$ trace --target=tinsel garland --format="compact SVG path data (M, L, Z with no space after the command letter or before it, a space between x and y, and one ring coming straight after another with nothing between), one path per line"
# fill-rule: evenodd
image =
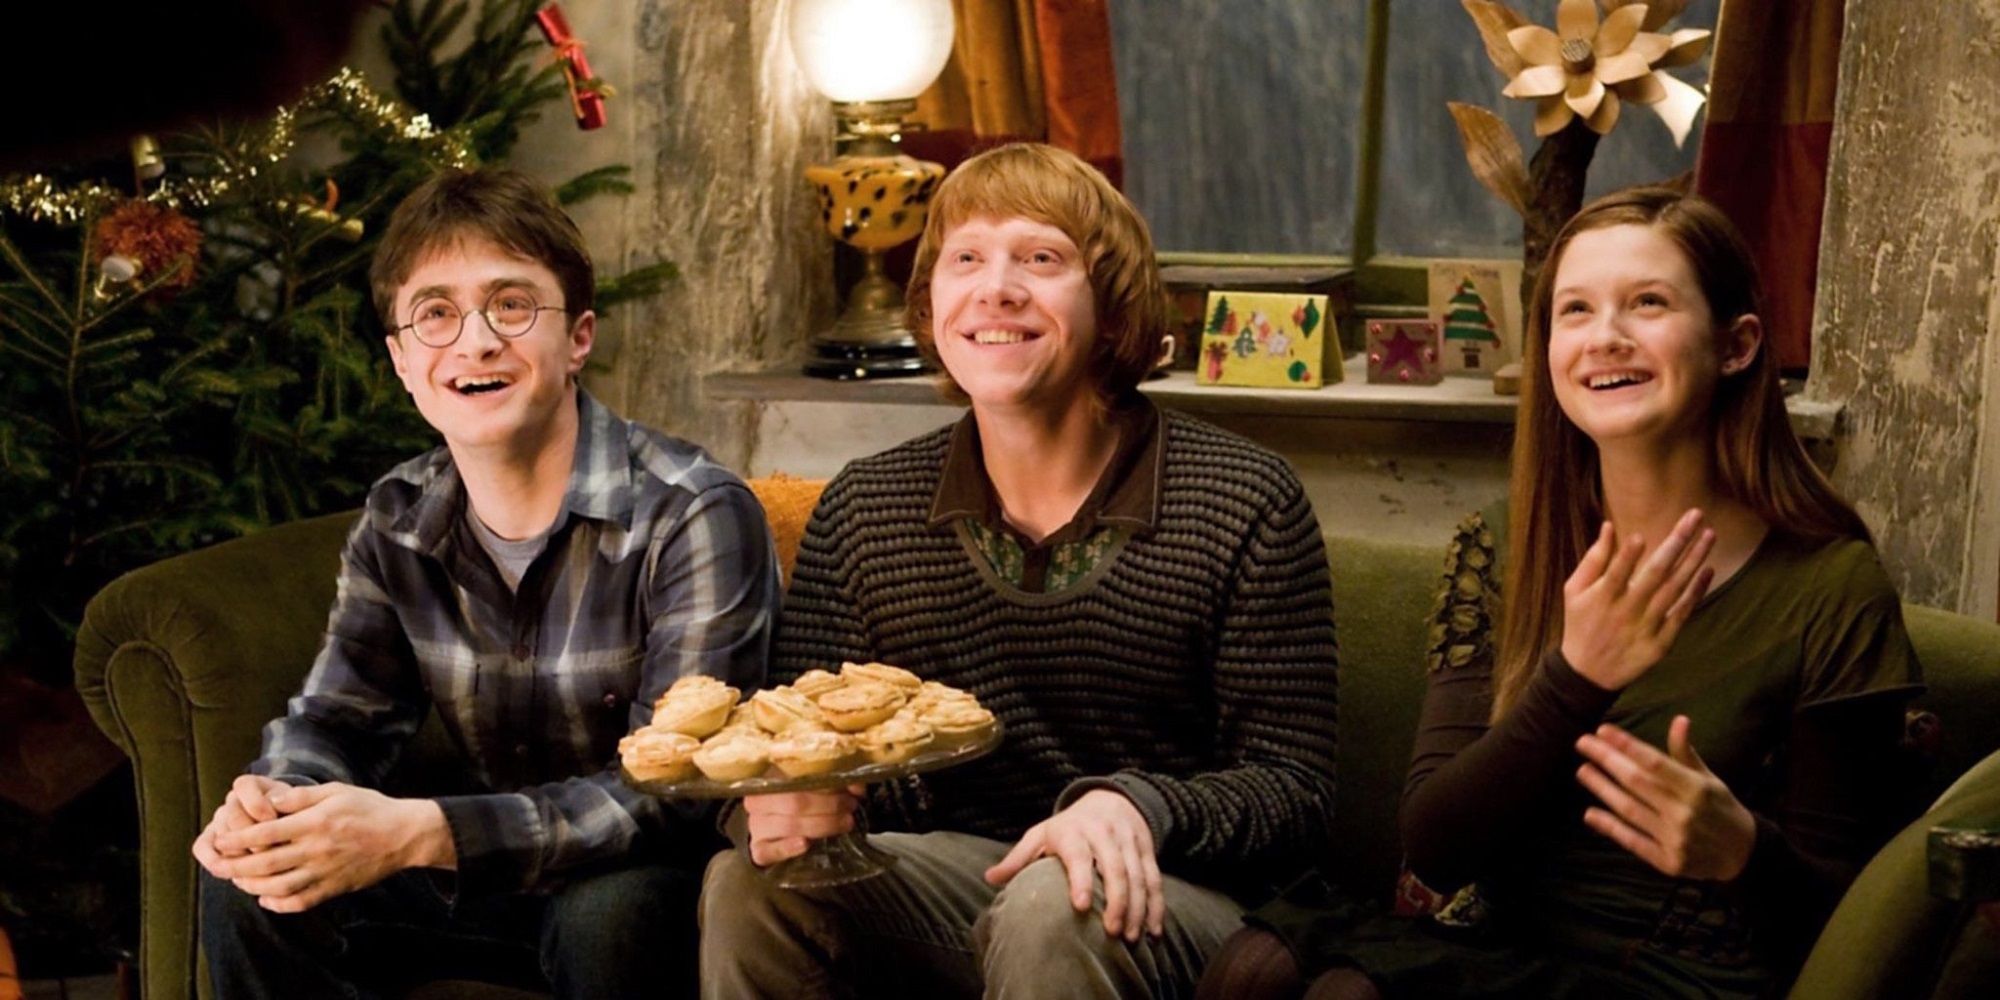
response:
M376 94L352 68L343 68L333 78L309 90L298 102L279 108L270 122L233 150L214 175L167 179L141 195L147 201L178 210L188 206L205 207L230 190L238 182L256 176L263 165L281 162L295 146L298 117L304 113L327 112L344 118L370 133L419 144L426 159L440 166L467 167L476 157L460 133L436 130L426 114L411 114L399 103ZM63 186L43 174L0 178L0 210L35 221L70 225L128 196L125 192L96 181Z

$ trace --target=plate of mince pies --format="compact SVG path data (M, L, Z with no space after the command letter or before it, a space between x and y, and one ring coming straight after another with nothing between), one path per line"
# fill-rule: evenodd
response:
M844 663L837 673L815 668L789 684L742 695L737 689L707 675L680 678L657 700L652 722L624 737L618 744L624 778L633 788L662 797L717 798L836 787L884 780L950 766L984 755L1000 743L1001 726L970 692L922 679L907 670L881 663Z

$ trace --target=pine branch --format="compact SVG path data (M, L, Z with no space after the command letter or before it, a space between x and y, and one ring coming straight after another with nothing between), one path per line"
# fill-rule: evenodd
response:
M80 318L86 314L86 290L90 283L88 263L90 258L88 247L90 236L94 229L96 216L94 211L86 211L82 218L80 228L80 241L84 248L78 253L74 278L74 306L69 315Z
M507 3L483 3L473 41L461 54L459 69L474 81L466 98L465 110L468 115L483 102L487 94L504 75L507 68L526 55L535 45L528 39L539 0L507 0Z
M23 257L13 242L0 229L0 254L21 276L24 282L39 294L41 298L53 309L61 321L51 326L68 327L74 320L48 286L42 282L40 275Z
M30 353L16 345L6 341L0 341L0 350L15 355L48 371L54 375L60 376L64 369L61 361L52 361Z
M158 382L161 387L187 388L192 390L201 373L212 370L194 367L223 350L227 344L219 340L196 346L173 362L160 375Z
M205 486L216 487L223 485L223 480L206 469L186 461L152 459L148 460L104 460L94 463L93 468L97 472L152 471L176 473L185 478Z
M366 261L372 259L375 249L374 245L360 245L345 253L329 264L301 276L300 283L304 285L314 285L329 281L344 273L350 273Z
M76 557L86 550L96 547L111 538L147 528L162 522L166 518L155 516L139 519L107 527L71 544L70 549L70 561L74 561Z
M28 411L13 407L0 408L0 415L4 415L9 420L25 425L49 435L57 434L56 428L41 418Z
M140 344L153 340L156 335L151 329L143 328L96 341L83 347L82 351L87 356L122 347Z
M59 365L65 355L61 348L53 342L46 340L10 315L0 311L0 324L11 329L21 337L27 344L44 352L42 360ZM4 339L0 339L0 348L5 348L31 358L37 357L26 348L12 343Z
M50 317L38 309L38 303L34 301L32 296L17 296L16 292L27 292L20 284L0 284L0 306L8 306L15 310L23 318L35 321L52 334L59 335L65 334L68 328L66 323Z
M394 83L397 90L420 107L436 112L443 107L439 85L444 77L436 54L470 9L462 2L447 3L442 0L419 0L414 4L405 0L392 5L390 24L384 26L380 36L396 70Z
M86 357L80 360L80 366L83 373L94 374L108 370L114 373L113 383L122 378L127 366L137 363L142 355L137 349L131 349L108 355Z
M665 282L675 280L679 277L678 267L671 261L662 261L626 272L614 277L600 279L595 289L596 309L601 315L608 315L610 309L619 303L657 294Z
M593 169L575 177L557 187L555 193L558 204L568 206L602 194L629 195L636 189L628 179L631 172L630 165L616 164Z

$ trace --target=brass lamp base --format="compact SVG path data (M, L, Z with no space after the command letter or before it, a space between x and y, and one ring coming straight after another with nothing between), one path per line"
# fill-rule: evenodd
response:
M920 375L930 370L913 343L906 348L830 343L814 343L816 357L805 364L803 370L809 376L847 381Z
M928 370L912 334L903 327L904 300L900 289L886 277L881 251L865 250L865 275L853 288L844 309L832 329L817 334L810 339L816 357L805 366L805 373L811 376L849 380L922 374Z

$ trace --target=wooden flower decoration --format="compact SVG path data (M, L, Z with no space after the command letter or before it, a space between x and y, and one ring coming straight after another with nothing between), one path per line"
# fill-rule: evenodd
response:
M1706 30L1684 29L1666 35L1657 31L1685 8L1687 0L1653 0L1649 3L1624 0L1559 0L1555 30L1529 23L1523 15L1496 0L1462 0L1478 27L1489 58L1509 79L1503 95L1537 101L1534 130L1538 136L1554 135L1577 117L1596 134L1607 134L1617 121L1624 101L1659 106L1678 144L1683 141L1701 99L1699 92L1660 70L1692 63L1706 52L1712 33Z
M1698 61L1708 48L1712 32L1690 28L1663 34L1659 29L1683 11L1688 0L1558 0L1554 30L1529 23L1522 14L1497 0L1460 0L1478 28L1489 59L1508 79L1505 96L1536 101L1535 132L1543 141L1530 162L1507 124L1488 108L1448 101L1470 167L1479 181L1523 217L1523 306L1554 236L1582 205L1586 175L1599 139L1616 125L1625 102L1650 105L1663 117L1678 146L1683 142L1704 99L1701 91L1660 70Z

